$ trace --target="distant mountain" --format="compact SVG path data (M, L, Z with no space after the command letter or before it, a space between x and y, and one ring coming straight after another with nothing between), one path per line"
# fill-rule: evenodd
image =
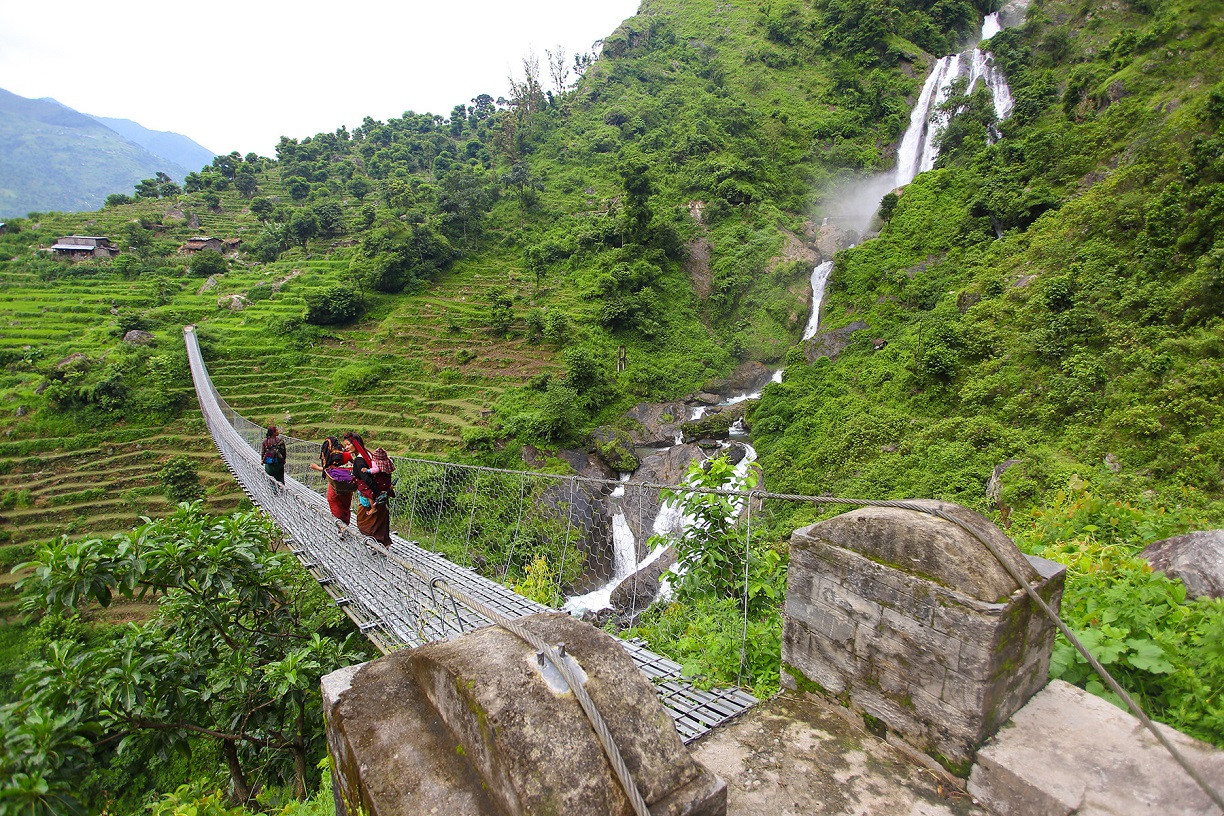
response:
M184 135L172 132L150 130L131 120L92 116L92 118L113 130L128 140L144 148L155 156L159 156L191 170L198 170L208 165L217 154ZM182 177L168 171L166 172L181 183Z
M156 153L129 136L104 123L49 99L28 99L0 89L0 218L22 216L32 211L85 211L99 209L111 192L131 194L136 183L161 171L181 182L191 167L197 170L212 159L211 153L185 138L174 134L158 134L131 123L127 124L144 132L143 138L170 137L173 144L192 144L208 157L185 165L176 157Z

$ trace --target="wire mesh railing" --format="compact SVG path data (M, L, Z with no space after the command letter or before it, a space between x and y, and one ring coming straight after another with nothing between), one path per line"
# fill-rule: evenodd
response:
M188 356L204 419L223 459L253 502L272 515L285 534L288 547L366 636L384 653L453 636L491 623L487 615L455 601L456 595L470 597L510 619L563 605L563 589L593 586L618 569L615 556L603 550L615 537L597 498L622 488L620 482L525 473L401 458L395 460L398 486L391 506L396 532L388 549L332 518L322 494L324 478L309 465L317 461L320 444L288 436L285 484L266 477L257 452L266 430L241 416L218 395L207 373L193 332L187 331ZM683 677L680 665L634 641L619 642L654 685L683 739L688 743L756 703L755 698L737 688L697 689Z

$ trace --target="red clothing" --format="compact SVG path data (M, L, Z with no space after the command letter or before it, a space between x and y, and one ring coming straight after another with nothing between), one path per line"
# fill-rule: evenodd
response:
M336 483L329 477L327 477L327 488L326 495L331 514L346 525L350 522L353 490L337 490ZM341 464L347 464L352 462L352 456L346 451L335 451L339 455Z
M334 483L329 478L326 496L331 514L345 524L349 523L351 515L351 508L354 491L336 492Z

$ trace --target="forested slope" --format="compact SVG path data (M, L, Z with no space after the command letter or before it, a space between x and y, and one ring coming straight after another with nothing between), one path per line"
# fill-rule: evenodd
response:
M1221 309L1224 304L1224 87L1217 76L1224 9L1218 1L1138 0L1101 6L1046 0L988 44L1011 84L1017 107L1000 123L983 91L955 99L937 167L892 195L861 235L840 219L849 190L892 167L910 109L934 60L972 39L990 5L959 0L825 0L739 4L697 0L651 0L603 42L602 54L525 59L504 98L490 88L444 114L415 113L280 142L274 157L222 155L178 185L152 178L93 214L36 213L11 221L0 243L0 465L0 545L8 567L48 537L107 534L169 511L163 465L178 454L199 473L211 509L231 509L241 500L193 409L181 338L183 323L195 323L219 392L244 414L309 439L354 428L396 454L439 454L511 467L567 468L557 450L587 446L594 427L620 423L632 404L689 395L748 359L786 367L747 415L768 489L872 498L936 497L990 513L1028 550L1060 558L1073 569L1064 610L1163 719L1217 743L1224 738L1218 695L1224 614L1219 602L1189 603L1180 584L1154 576L1133 557L1145 543L1179 531L1221 526ZM838 249L821 325L849 342L832 360L822 339L804 344L811 267ZM117 259L68 263L41 250L68 233L107 234L124 248ZM195 772L155 762L114 812L137 812L140 795ZM102 802L142 772L110 764L83 783L84 798ZM198 234L242 240L236 256L181 255L179 246ZM794 518L761 520L779 566ZM5 629L9 656L57 632ZM1060 644L1054 671L1092 688L1092 682ZM151 344L124 343L130 329L150 332ZM757 620L767 645L777 609Z
M1027 24L998 34L989 45L1009 79L1018 104L992 144L985 138L994 114L981 90L947 128L936 170L920 175L901 195L879 237L838 255L824 311L827 329L865 321L843 356L810 365L796 353L782 386L767 393L755 418L754 433L768 471L790 489L873 495L939 495L985 508L983 487L995 466L1019 459L1003 475L996 510L1038 507L1076 475L1106 495L1178 506L1219 507L1224 441L1220 428L1224 235L1224 87L1217 82L1221 4L1136 4L1108 10L1051 2L1030 7Z

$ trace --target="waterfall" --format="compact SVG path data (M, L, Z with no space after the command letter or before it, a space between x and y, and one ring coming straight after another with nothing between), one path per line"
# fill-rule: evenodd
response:
M811 273L812 299L812 310L802 340L807 340L813 337L818 330L821 304L828 279L833 267L833 260L823 262L815 267Z
M613 579L622 579L632 573L637 567L636 541L624 512L618 512L613 517L612 524L613 546Z
M573 613L586 610L597 611L609 607L611 594L617 585L639 568L636 541L624 512L618 509L612 516L613 573L609 581L585 595L569 597L563 607L565 611ZM631 474L623 473L618 477L622 483L615 488L609 496L613 499L622 498L625 494L624 483L628 481Z
M947 116L938 109L947 99L953 82L962 76L967 78L966 95L972 92L979 79L985 82L991 93L996 116L1002 121L1011 113L1013 103L1009 88L1001 70L994 65L990 55L975 47L937 60L926 80L910 118L910 124L898 148L894 187L906 186L917 174L933 168L938 152L938 139L947 123ZM980 31L979 42L990 39L1002 29L997 12L985 17Z

